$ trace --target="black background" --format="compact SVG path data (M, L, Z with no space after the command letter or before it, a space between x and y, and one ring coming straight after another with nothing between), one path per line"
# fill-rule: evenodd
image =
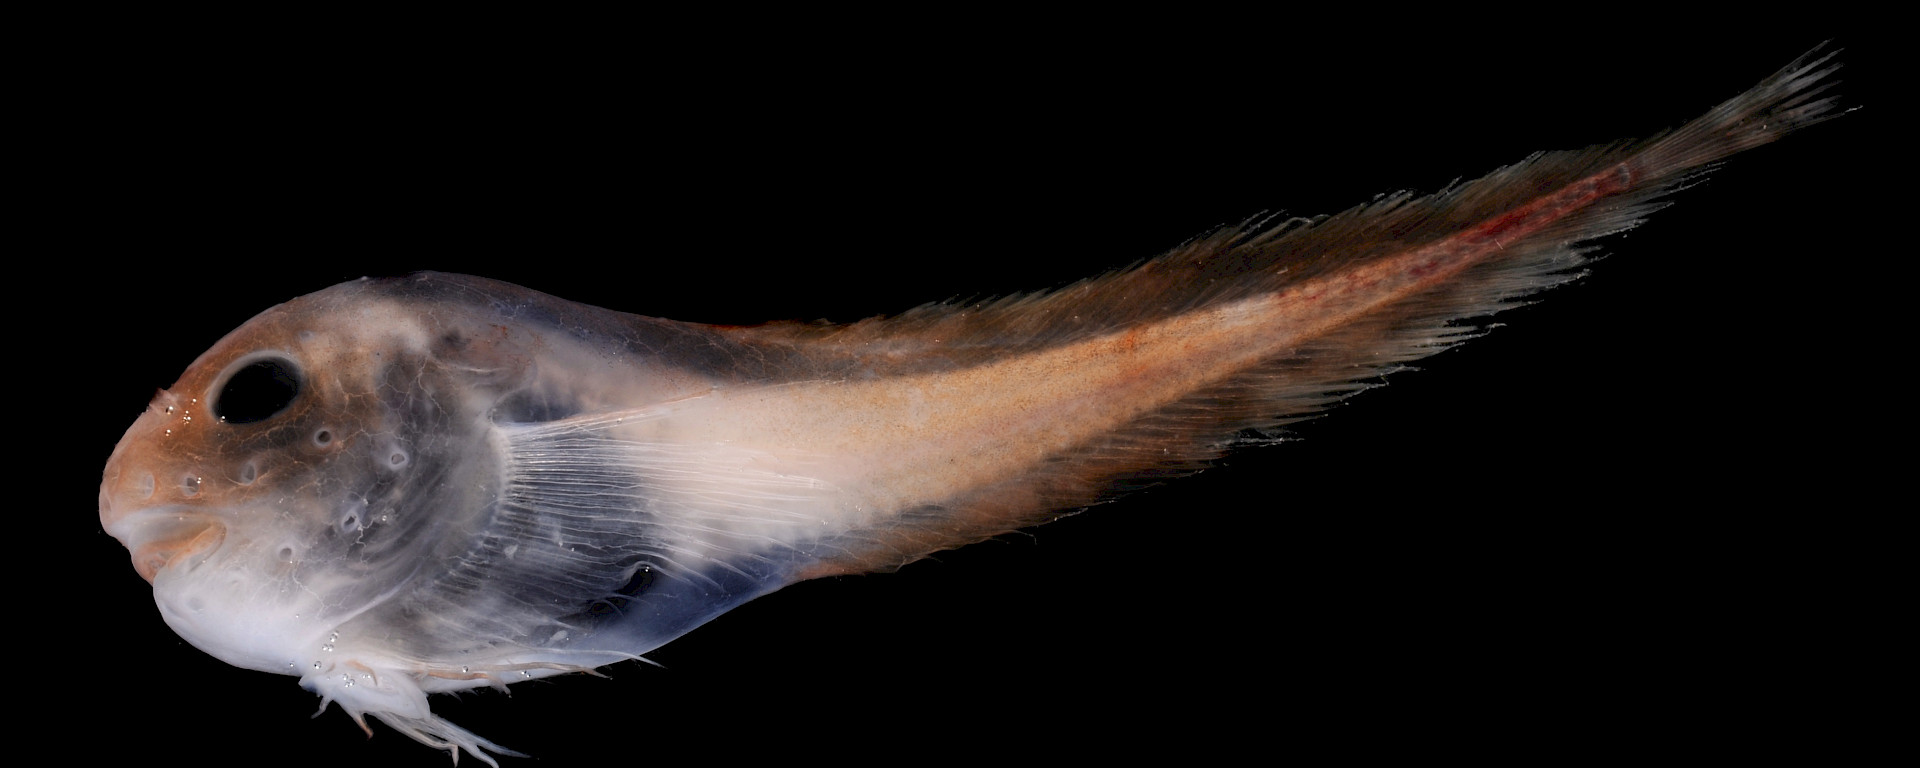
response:
M1837 31L1783 24L1767 30L1660 31L1615 19L1517 32L1476 26L1397 33L1228 18L1169 27L1050 24L1034 31L954 34L910 24L881 39L699 37L701 44L662 50L679 33L659 28L630 43L467 41L458 53L371 63L350 46L288 67L182 51L160 68L125 68L77 121L69 170L43 196L62 232L47 259L85 289L47 293L96 325L50 333L74 376L51 392L75 435L51 509L61 570L35 611L87 629L53 633L48 685L100 725L99 757L188 754L208 764L431 764L441 758L381 727L372 741L288 678L229 668L175 638L92 508L99 467L148 398L223 334L272 304L351 278L431 269L487 275L598 306L689 321L852 320L941 300L1047 289L1154 255L1202 231L1268 210L1327 214L1399 188L1429 191L1546 149L1575 148L1670 128L1739 92ZM1844 470L1814 469L1848 396L1840 316L1867 263L1867 110L1740 158L1608 250L1589 278L1499 318L1505 326L1295 430L1296 442L1233 454L1209 471L1056 523L880 574L802 584L745 606L652 654L656 662L433 702L447 718L552 765L606 764L680 755L879 759L1023 753L1040 759L1170 751L1202 761L1252 754L1633 754L1665 739L1767 741L1774 717L1838 677L1826 629L1851 623L1845 550L1855 532ZM1865 54L1850 51L1843 90L1856 105Z

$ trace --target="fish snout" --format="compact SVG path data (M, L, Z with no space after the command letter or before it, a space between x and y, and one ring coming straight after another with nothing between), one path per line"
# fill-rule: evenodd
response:
M180 556L208 551L224 540L226 525L214 515L183 503L198 495L201 478L190 471L176 479L178 488L163 488L152 470L127 461L117 450L105 471L98 500L100 520L104 530L122 543L130 551L135 570L150 583L161 569Z

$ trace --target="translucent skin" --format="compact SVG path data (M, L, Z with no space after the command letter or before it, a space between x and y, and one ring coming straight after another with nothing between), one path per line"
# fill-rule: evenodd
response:
M482 425L499 400L488 393L517 388L530 374L525 338L500 329L464 345L460 323L394 312L392 303L351 301L351 285L268 311L203 355L175 387L158 395L109 460L101 493L101 522L127 545L170 627L195 645L235 666L301 676L302 685L340 703L357 718L370 711L423 740L449 740L470 747L487 744L430 718L423 691L472 687L515 673L530 678L567 664L600 665L624 656L547 653L533 667L521 655L529 640L469 633L451 640L430 621L399 618L431 611L420 600L471 595L424 584L444 575L431 565L470 549L499 493L502 474ZM285 410L254 424L223 423L214 402L232 373L264 358L294 362L302 389ZM464 607L489 610L473 598Z
M329 470L334 470L343 476L355 476L355 472L359 472L359 476L363 476L363 478L378 478L380 469L376 460L378 453L377 449L388 449L389 445L383 445L361 444L368 451L356 460L360 467L353 467L350 472L338 462L333 465L328 465ZM159 549L159 551L168 551L164 544L168 541L175 541L175 548L189 555L194 555L198 550L190 541L195 540L213 528L202 528L199 534L192 534L192 536L188 536L188 532L179 532L179 534L168 534L151 541L153 547L148 547L148 551L154 551L154 549ZM335 507L329 507L323 511L315 511L314 516L334 516L336 523L345 521L340 514L340 504L337 500ZM343 588L349 596L341 599L331 599L327 601L328 605L334 605L334 603L340 603L340 605L347 605L360 595L351 595L351 589L341 586L335 590L341 592ZM156 476L163 476L178 467L172 467L163 463L156 463L156 465L148 465L148 467L158 467L149 469ZM362 384L357 384L357 391L354 386L350 386L345 390L352 390L363 396L375 391L365 386L366 382ZM131 526L132 522L113 522L113 520L109 520L109 530L127 530L126 526ZM334 405L331 410L335 413L339 413L348 406L348 402L354 397L343 397L340 400L340 405ZM307 632L307 639L301 639L300 643L289 643L292 645L300 645L301 642L306 644L300 647L307 647L316 641L315 637L320 637L312 632ZM205 488L205 480L202 480L202 488L195 493L205 493L205 495L197 495L202 499L215 499L216 495ZM445 450L445 455L474 455L474 453L480 453L480 451L468 451L464 454L448 446ZM266 551L272 546L267 543L252 543L251 547L257 551ZM175 386L172 392L192 392L191 386ZM326 455L320 445L314 444L315 450L314 456L323 457ZM371 415L371 419L380 419L393 420L397 418L390 415ZM349 495L342 495L341 499L348 499L348 505L354 505L358 502L353 500L350 492ZM192 465L192 467L186 467L186 470L192 470L192 472L196 472L206 465ZM214 547L211 541L203 540L199 547ZM310 419L309 422L303 422L300 427L304 430L309 426L314 426ZM320 532L325 529L320 526L311 526L312 532ZM222 532L229 537L233 529L238 527L238 525L233 528L228 528ZM165 486L165 480L157 480L156 487ZM311 580L300 580L301 586L307 586ZM162 495L165 497L163 490L156 490L156 495ZM380 430L375 430L381 434L387 431L385 427ZM438 670L438 674L447 674L447 670ZM457 413L467 413L467 411L459 411L459 409L452 409ZM328 461L328 459L315 459L315 461ZM268 539L264 536L258 540L264 541ZM109 508L107 504L103 506L104 511ZM355 344L365 344L365 342L355 342ZM211 476L211 472L207 472L206 476ZM109 484L113 484L113 480L109 479ZM416 339L412 344L419 344ZM409 463L413 463L413 459L409 459ZM169 616L169 620L173 620L173 616ZM420 461L426 461L426 459L420 459ZM288 445L299 445L297 444L285 444ZM106 514L103 519L106 520Z

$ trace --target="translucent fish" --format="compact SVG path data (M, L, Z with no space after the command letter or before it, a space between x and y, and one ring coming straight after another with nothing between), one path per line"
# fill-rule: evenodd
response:
M271 309L216 345L155 401L113 454L101 492L102 524L129 548L170 626L196 646L236 666L288 674L360 720L368 714L421 741L489 760L503 748L430 712L427 694L509 684L637 658L727 610L799 580L894 569L924 556L1065 515L1131 488L1194 472L1236 446L1259 443L1401 367L1479 333L1478 319L1577 275L1590 256L1584 241L1629 229L1705 166L1833 114L1820 85L1831 62L1811 56L1690 125L1651 140L1537 157L1426 199L1396 194L1321 220L1263 220L1206 234L1146 264L1041 294L942 304L849 325L707 326L625 315L478 278L436 274L349 283Z

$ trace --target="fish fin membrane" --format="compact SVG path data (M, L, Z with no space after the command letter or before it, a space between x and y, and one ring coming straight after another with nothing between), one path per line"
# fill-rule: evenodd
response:
M509 424L498 427L505 449L505 490L478 544L443 579L449 588L431 613L451 637L491 637L500 652L482 659L495 665L547 662L589 667L640 656L740 604L797 580L795 574L816 559L809 537L821 526L803 511L827 492L818 482L756 469L751 457L727 449L623 439L621 427L656 415L625 412L533 424Z
M1141 264L1054 290L962 303L933 303L900 314L842 325L789 323L727 329L730 338L762 350L777 347L790 368L794 357L815 357L805 375L822 376L844 367L883 375L949 369L1003 358L1010 353L1079 342L1208 307L1281 291L1327 274L1445 240L1591 175L1626 163L1634 174L1630 186L1514 244L1482 278L1480 295L1455 292L1466 301L1450 314L1457 319L1485 314L1516 298L1554 286L1586 253L1566 246L1628 230L1659 206L1653 201L1692 182L1718 162L1843 114L1832 91L1839 53L1821 46L1805 54L1760 83L1683 126L1648 139L1538 154L1474 180L1425 196L1399 191L1333 215L1310 217L1259 217L1203 235Z
M1837 100L1829 95L1835 55L1815 49L1749 90L1678 129L1644 140L1539 155L1424 198L1398 192L1335 215L1278 222L1255 221L1211 233L1141 265L1054 291L967 305L939 304L843 327L773 326L742 330L763 343L781 334L839 345L850 355L873 354L876 369L909 371L962 367L1015 353L1119 333L1196 311L1287 291L1326 276L1386 261L1420 249L1453 247L1505 220L1531 215L1536 223L1492 244L1473 244L1488 254L1444 282L1372 308L1322 335L1302 339L1108 435L1064 452L1043 469L902 518L871 546L848 548L849 554L822 567L845 572L892 569L931 553L1053 519L1134 489L1202 469L1237 443L1274 438L1287 427L1382 381L1382 377L1488 330L1485 318L1578 277L1597 252L1593 240L1632 229L1720 160L1837 116ZM1545 202L1557 204L1549 216L1535 213Z

